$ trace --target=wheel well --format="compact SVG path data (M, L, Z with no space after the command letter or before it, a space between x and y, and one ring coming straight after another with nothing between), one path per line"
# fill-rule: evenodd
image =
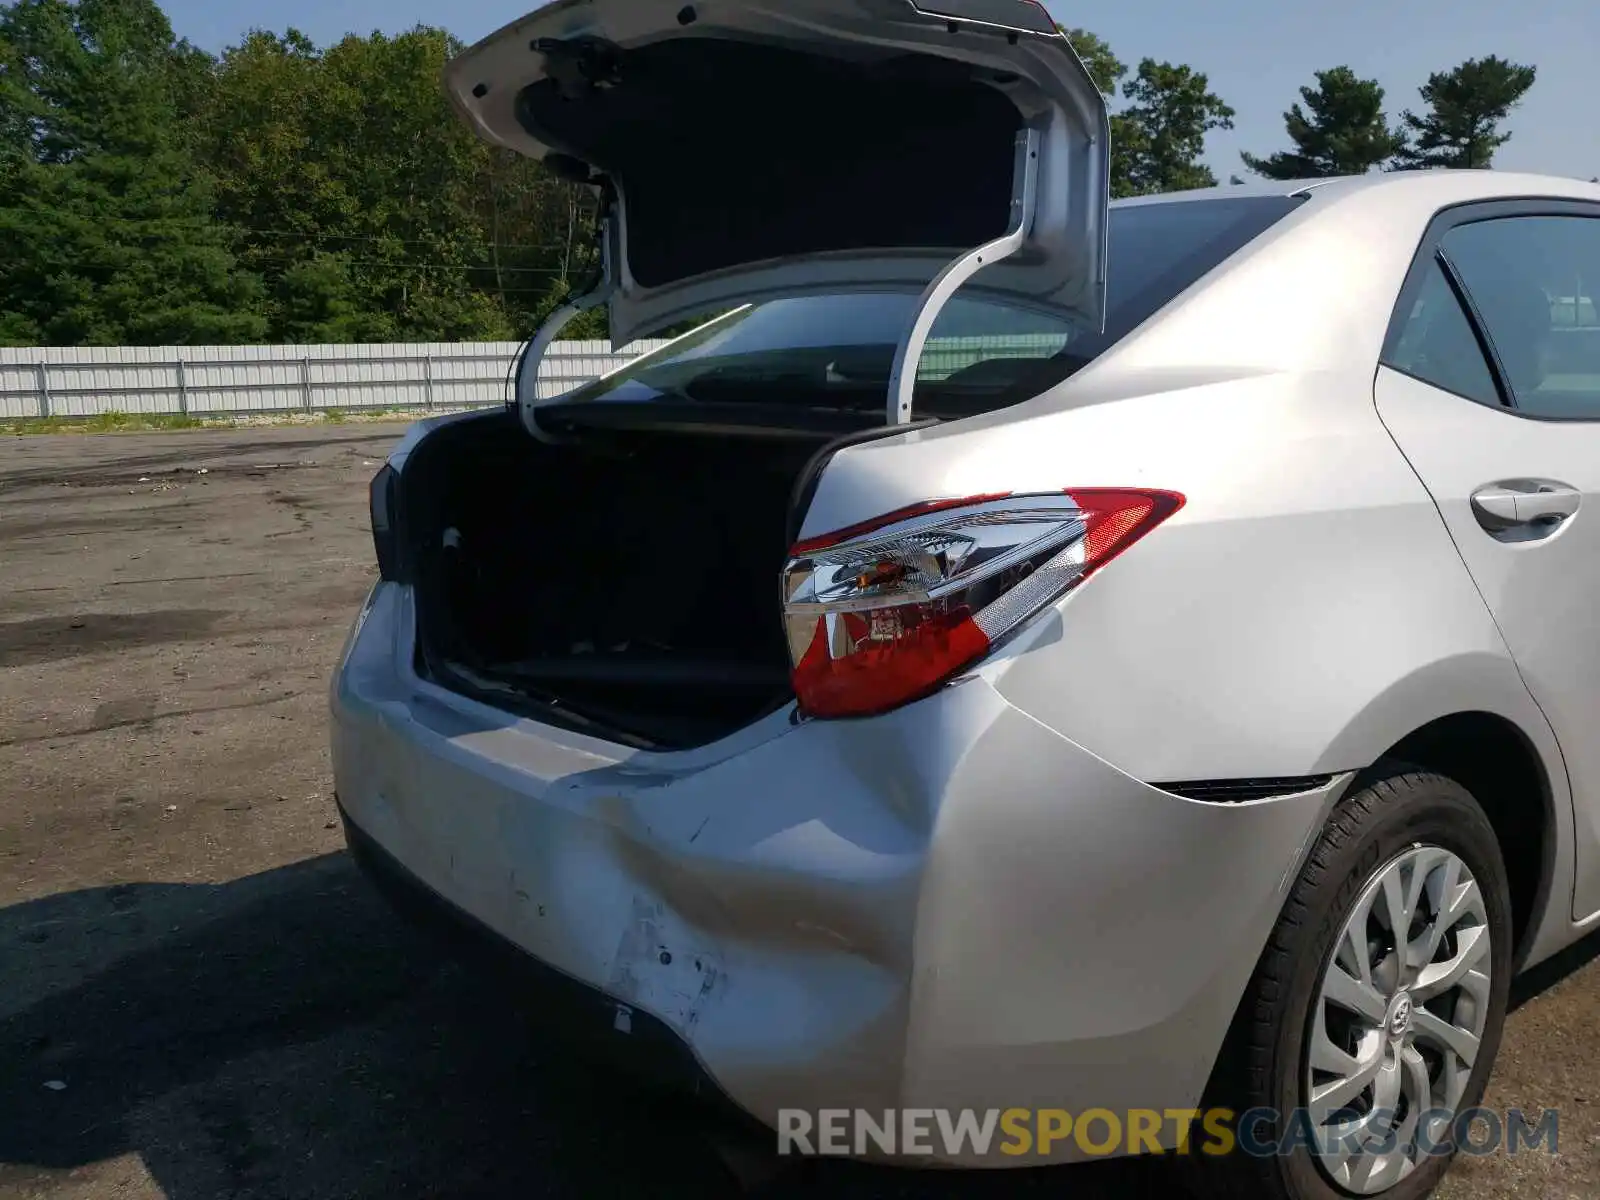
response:
M1526 946L1534 917L1544 904L1551 877L1553 820L1551 792L1546 772L1531 744L1512 722L1490 713L1471 712L1443 717L1409 734L1381 757L1380 764L1402 763L1447 776L1465 787L1484 808L1499 841L1508 874L1514 930L1514 952L1518 960Z

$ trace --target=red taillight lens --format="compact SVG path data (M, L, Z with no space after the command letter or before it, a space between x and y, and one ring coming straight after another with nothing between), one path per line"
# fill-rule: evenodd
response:
M1177 493L1140 489L1076 489L1058 494L977 498L919 505L827 537L807 539L794 547L784 573L783 597L795 692L803 711L814 717L859 716L882 712L918 698L949 679L1179 509L1185 501Z

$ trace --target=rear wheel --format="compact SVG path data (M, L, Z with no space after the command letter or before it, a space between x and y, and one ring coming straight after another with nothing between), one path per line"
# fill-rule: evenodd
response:
M1510 977L1511 919L1505 868L1495 835L1479 804L1459 784L1440 775L1396 768L1341 800L1297 880L1244 998L1218 1065L1208 1103L1235 1111L1237 1147L1226 1156L1193 1155L1184 1160L1200 1192L1288 1200L1331 1200L1355 1195L1411 1200L1428 1195L1448 1168L1465 1114L1479 1103L1501 1038Z

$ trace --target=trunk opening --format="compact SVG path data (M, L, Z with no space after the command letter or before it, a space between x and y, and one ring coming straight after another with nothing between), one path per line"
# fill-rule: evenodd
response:
M717 741L793 701L780 607L779 578L816 467L839 441L838 430L751 428L653 422L648 430L621 428L617 412L603 413L604 428L560 424L565 440L553 446L528 437L510 412L470 419L438 430L420 445L403 476L406 535L418 603L418 669L438 684L532 718L648 749L685 749Z

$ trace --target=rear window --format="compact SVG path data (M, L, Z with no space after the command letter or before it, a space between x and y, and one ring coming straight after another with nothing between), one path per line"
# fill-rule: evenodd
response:
M1287 197L1242 197L1118 206L1110 209L1106 331L1087 331L1056 314L958 296L940 313L919 367L916 400L919 413L956 417L1025 401L1069 376L1146 320L1180 292L1292 211L1301 201ZM772 301L735 311L565 397L570 401L642 402L657 399L712 403L798 403L807 407L882 408L896 346L912 317L916 297L899 294L847 294Z

